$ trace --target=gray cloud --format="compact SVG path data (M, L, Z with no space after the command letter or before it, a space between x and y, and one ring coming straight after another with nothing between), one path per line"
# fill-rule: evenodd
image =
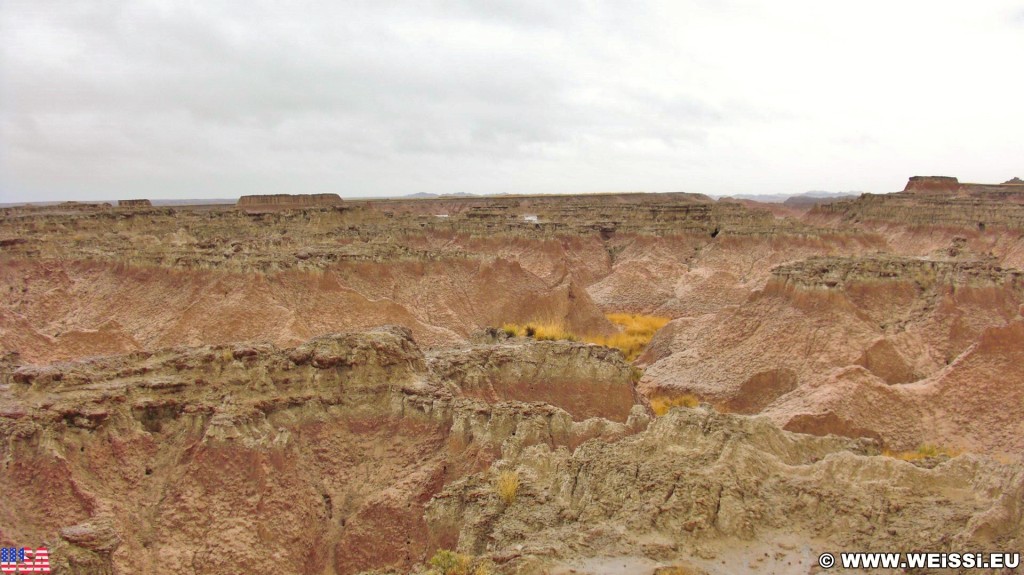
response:
M413 192L576 192L621 189L769 192L821 188L823 175L859 177L841 188L900 187L899 179L949 156L931 137L921 151L890 152L907 142L906 131L931 129L917 114L947 106L963 94L931 94L931 104L916 102L915 76L928 74L941 61L949 75L986 73L967 58L962 63L937 50L934 64L910 57L914 45L956 27L969 56L985 57L996 41L1020 48L1020 38L964 29L957 4L926 3L932 10L919 28L909 22L919 5L891 12L892 26L906 36L904 45L885 26L851 11L822 16L813 1L771 10L751 0L627 3L453 0L378 2L209 2L6 0L0 19L0 200L116 197L122 195L193 197L281 191L337 191L345 195L403 194ZM1011 155L996 138L983 163L951 167L983 180ZM860 149L866 133L874 144L857 163L879 171L866 182L834 159ZM950 114L952 138L987 133L986 118ZM986 105L1019 120L1012 98L995 97Z

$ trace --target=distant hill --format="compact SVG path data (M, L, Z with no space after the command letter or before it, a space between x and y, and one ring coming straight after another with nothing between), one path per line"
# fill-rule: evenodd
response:
M152 205L157 206L169 206L190 205L235 204L238 198L218 198L216 199L155 199L151 200Z
M238 198L219 198L217 199L154 199L150 201L153 206L179 206L200 205L235 204ZM61 201L41 201L39 202L22 202L0 203L0 208L9 207L32 206L55 206L65 202ZM118 203L115 199L97 203L108 203L114 206Z
M482 195L476 194L463 192L447 194L438 194L422 192L401 196L400 197L404 199L421 199L440 198L463 197L478 197Z
M793 207L805 207L846 199L853 199L859 196L860 192L808 192L806 193L793 196L787 199L782 204Z
M855 198L862 193L853 191L849 192L809 191L798 194L739 194L730 196L716 197L716 199L731 199L748 200L766 203L782 203L786 205L797 207L807 206L819 203L834 201L840 199Z

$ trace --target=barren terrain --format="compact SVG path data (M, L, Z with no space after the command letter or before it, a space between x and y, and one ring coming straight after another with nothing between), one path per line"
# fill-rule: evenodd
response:
M147 203L4 208L0 216L0 546L47 546L58 573L297 573L305 575L437 571L439 549L477 573L651 573L671 566L688 573L815 573L821 551L1021 550L1024 537L1024 184L967 185L950 178L912 178L904 191L781 209L690 194L465 197L358 201L333 196L248 196L235 205L155 207ZM660 329L635 361L603 345L628 335L619 317L650 318Z

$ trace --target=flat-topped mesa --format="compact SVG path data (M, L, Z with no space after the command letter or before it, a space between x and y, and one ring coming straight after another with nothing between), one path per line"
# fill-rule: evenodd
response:
M949 195L956 195L972 197L1000 195L1002 196L1020 194L1024 193L1024 182L1017 177L1000 184L960 183L956 177L936 176L912 176L903 190L903 193Z
M82 211L105 210L112 208L111 203L101 202L90 202L66 201L55 205L41 206L38 209L46 211L62 211L69 210Z
M152 207L152 202L148 199L129 199L125 200L118 200L117 207L120 208L139 208Z
M959 191L960 187L960 183L956 177L938 176L914 176L909 178L908 182L903 191L915 193L955 193Z
M342 204L342 200L337 193L322 193L320 194L282 194L260 195L249 195L241 196L235 207L248 211L260 211L294 209L337 206Z
M885 255L860 257L837 257L821 256L779 266L772 270L772 281L808 288L843 288L851 283L889 281L901 282L906 281L918 283L921 287L928 288L936 285L1005 287L1018 291L1024 290L1024 272L1001 268L997 261L988 259L967 261L925 259Z
M856 199L816 205L807 214L809 222L832 220L832 224L841 222L867 226L897 224L911 226L916 229L927 228L945 230L961 230L968 234L991 232L997 230L1024 230L1024 184L1014 183L1016 179L1000 184L964 183L953 177L929 176L916 176L910 178L904 190L898 193L886 194L864 194Z

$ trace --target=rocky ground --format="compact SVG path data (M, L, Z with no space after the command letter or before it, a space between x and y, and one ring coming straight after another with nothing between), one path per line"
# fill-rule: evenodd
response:
M301 573L418 572L439 548L465 553L483 573L649 573L672 566L694 573L813 573L824 550L1019 550L1022 546L1024 363L1024 192L1019 184L981 185L940 178L915 178L903 192L782 210L688 194L516 197L362 201L284 196L248 199L238 206L68 205L3 209L0 219L0 470L0 545L49 545L57 573ZM502 324L552 323L577 336L614 334L613 311L670 318L634 365L603 346L505 336ZM655 418L648 398L686 398L685 406ZM502 497L502 477L520 481L514 497Z

